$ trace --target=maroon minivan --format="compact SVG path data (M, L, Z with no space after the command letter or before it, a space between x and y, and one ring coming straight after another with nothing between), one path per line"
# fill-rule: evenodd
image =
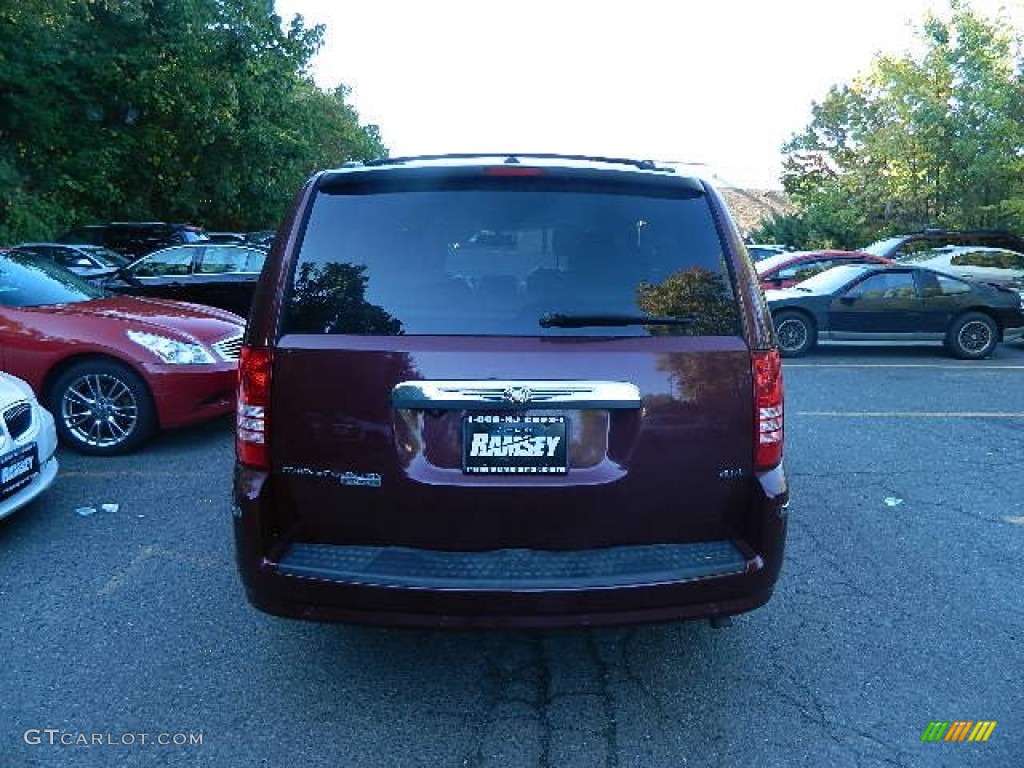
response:
M318 173L305 185L270 254L257 291L240 358L234 516L238 565L249 600L271 614L318 620L435 627L553 627L724 617L757 608L770 598L783 558L788 488L782 464L783 402L779 353L757 278L722 200L708 184L645 161L548 155L448 155L381 160Z

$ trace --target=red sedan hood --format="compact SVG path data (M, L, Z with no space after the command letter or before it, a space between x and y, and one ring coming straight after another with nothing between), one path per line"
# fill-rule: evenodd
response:
M161 330L186 334L199 341L212 343L244 330L245 319L221 309L194 304L160 299L122 296L112 296L105 298L66 304L33 307L33 311L72 316L82 316L102 318L123 322L126 327L141 330Z

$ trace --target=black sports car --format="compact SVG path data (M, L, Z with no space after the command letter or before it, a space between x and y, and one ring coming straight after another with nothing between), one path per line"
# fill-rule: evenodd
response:
M241 316L247 316L258 278L267 255L266 250L230 244L207 242L175 246L159 250L145 256L99 281L103 287L116 293L165 298L208 305L225 309Z
M942 342L953 356L966 359L979 359L990 355L998 342L1018 339L1024 336L1024 297L1017 291L984 283L965 280L924 268L901 265L858 264L839 266L816 275L788 289L765 291L782 354L791 357L803 355L820 342L873 341L886 344Z

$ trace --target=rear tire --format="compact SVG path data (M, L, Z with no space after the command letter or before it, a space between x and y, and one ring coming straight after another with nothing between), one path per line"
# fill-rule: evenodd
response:
M74 365L63 372L53 385L50 402L57 429L62 443L77 452L94 455L113 455L127 453L137 448L151 436L156 426L156 415L150 391L142 378L126 366L111 360L87 360Z
M992 354L998 342L999 334L997 325L989 316L979 312L968 312L954 319L947 334L946 345L952 355L961 359L982 359Z
M783 357L799 357L804 355L815 346L817 329L813 320L804 313L790 310L777 312L773 317L780 352Z

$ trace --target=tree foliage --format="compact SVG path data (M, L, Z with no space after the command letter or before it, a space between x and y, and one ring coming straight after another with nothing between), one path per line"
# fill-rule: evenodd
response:
M953 1L946 16L928 15L918 30L919 52L900 56L880 55L866 74L849 84L834 86L822 101L813 105L810 125L785 145L783 184L798 210L794 215L768 220L759 236L802 246L859 247L880 236L934 226L954 228L1001 227L1019 231L1024 225L1024 85L1020 68L1021 37L1006 18L985 18L964 2Z
M361 124L343 85L330 92L316 87L308 73L308 64L322 42L323 28L306 26L299 16L284 30L270 0L20 0L0 5L0 242L49 237L74 224L113 219L165 219L197 222L216 229L274 229L303 179L313 170L386 153L376 127Z

